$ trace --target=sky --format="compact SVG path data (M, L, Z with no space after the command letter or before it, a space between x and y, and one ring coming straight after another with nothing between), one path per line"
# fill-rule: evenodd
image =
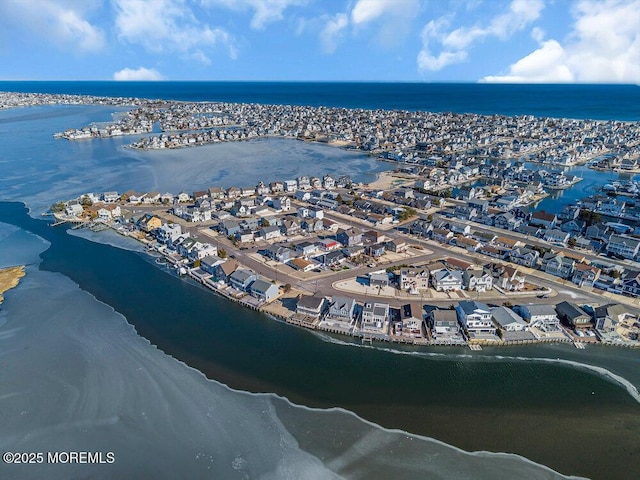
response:
M350 81L588 83L640 83L640 0L0 0L0 80L123 80L282 81Z

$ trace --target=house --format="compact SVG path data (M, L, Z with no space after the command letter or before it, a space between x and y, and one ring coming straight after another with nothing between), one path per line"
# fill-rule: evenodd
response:
M158 216L153 215L148 212L141 217L137 220L136 224L137 228L147 233L148 233L161 227L163 222Z
M572 219L562 223L560 229L565 232L572 234L579 234L584 231L586 226L586 222L576 219Z
M501 229L511 230L515 230L522 224L522 220L516 217L511 213L508 212L497 215L494 219L494 226Z
M466 290L471 291L483 292L491 290L493 286L493 277L490 272L478 267L477 269L468 269L464 271L462 275L463 279L463 286Z
M592 328L591 316L575 304L571 302L564 301L556 305L556 311L561 322L572 329L580 329L582 330Z
M558 220L556 215L551 213L546 212L541 210L542 211L537 211L532 214L529 223L534 226L540 226L549 229L555 228Z
M115 218L122 217L120 205L105 205L98 209L97 214L99 219L105 221L109 221Z
M401 306L400 311L400 321L395 326L395 334L401 336L409 338L424 338L422 312L420 307L414 304L406 304Z
M82 205L81 204L74 201L75 202L69 202L65 209L65 214L69 216L77 216L81 215L84 211L84 209Z
M262 239L266 241L279 238L282 236L281 230L279 226L273 225L275 226L268 226L261 228L258 232L258 236Z
M275 194L284 192L284 186L283 182L275 181L277 182L270 182L269 186L271 193Z
M306 218L305 220L301 221L300 225L302 229L309 233L313 233L322 232L324 229L324 225L322 219L312 218Z
M172 244L178 240L183 234L182 229L180 224L174 223L164 223L155 231L156 239L161 243L168 245ZM189 232L184 233L187 237L190 236Z
M406 242L402 241L403 240L395 239L397 240L393 240L386 242L385 246L386 250L396 253L401 253L406 251L408 247L407 246Z
M488 306L481 302L464 300L459 302L455 309L458 315L459 321L468 332L473 335L484 334L496 335L496 329L492 321L492 316L491 311Z
M432 284L436 291L446 291L461 290L463 286L462 272L455 270L450 270L445 268L432 274L431 279Z
M491 316L496 325L502 330L506 332L519 332L524 331L527 327L527 322L522 317L512 310L503 306L491 309Z
M366 330L375 331L381 333L388 333L389 312L390 308L388 303L366 302L363 307L362 313L361 330Z
M277 211L287 211L291 209L291 199L288 197L278 197L272 200L272 207Z
M286 263L295 257L295 252L289 248L282 246L272 245L267 248L260 250L259 253L273 260L280 261L278 262Z
M561 253L548 253L543 256L541 266L542 270L548 273L568 280L573 274L576 262L573 258L568 257Z
M459 247L464 249L470 252L476 252L482 247L482 243L474 239L465 237L460 235L455 237L455 244Z
M307 241L303 241L295 245L295 250L300 254L307 257L313 254L317 251L318 247L316 244Z
M223 263L215 266L213 276L216 281L222 281L226 283L229 283L230 276L235 272L239 265L237 261L233 259L228 259Z
M223 197L224 195L224 191L222 188L218 187L212 187L208 189L209 198L214 199L218 199Z
M314 269L317 266L312 262L308 261L302 258L293 258L289 263L290 266L295 269L303 272L307 272Z
M457 312L454 310L447 310L435 309L430 312L429 318L430 316L431 333L435 339L450 339L459 337L460 333L460 329L458 321Z
M219 227L220 232L228 236L233 236L240 232L240 222L236 220L232 219L227 219L220 222Z
M385 272L373 272L368 275L369 277L369 285L373 287L387 287L389 284L389 275Z
M566 246L568 241L570 237L569 233L559 229L549 229L545 231L544 236L543 235L544 240L555 245Z
M433 240L442 243L449 243L454 236L453 232L447 229L433 228L432 232L432 236Z
M215 275L216 271L216 267L217 267L225 262L225 260L215 255L209 255L202 258L200 262L200 267L203 271L212 275Z
M423 290L427 290L429 287L429 270L412 268L413 269L401 269L398 275L398 283L400 290L414 291Z
M640 250L640 238L636 238L625 235L612 234L609 238L606 248L607 252L628 259L634 259L637 257Z
M177 197L178 202L183 203L188 202L190 201L190 197L188 193L184 192L180 192Z
M355 299L338 296L333 296L329 304L329 309L327 314L327 318L343 322L349 324L353 322L353 320L355 309Z
M342 251L331 251L327 253L314 258L320 261L326 266L331 267L339 265L343 263L347 259Z
M278 296L279 290L278 286L271 282L261 278L257 278L250 286L250 293L253 297L257 298L263 302L268 303L270 302Z
M236 269L229 277L229 282L231 286L241 291L249 291L249 288L252 283L258 279L256 273L249 269Z
M384 239L384 234L375 230L367 230L362 236L362 240L368 243L380 243L385 240Z
M217 255L217 247L208 243L200 242L196 237L185 237L183 236L177 244L176 242L178 253L192 262L194 262L210 255Z
M353 246L362 243L362 233L352 228L347 230L343 229L340 229L337 231L336 238L341 244L347 247Z
M510 252L508 256L508 260L513 263L531 268L536 268L538 263L539 255L540 255L538 251L525 247L519 247L514 249Z
M515 267L510 265L498 263L494 263L486 266L485 269L489 271L493 278L493 285L502 290L511 292L524 290L525 276Z
M599 268L589 265L582 263L577 263L575 267L571 281L581 287L593 287L595 282L597 281L600 275L601 271Z
M635 318L635 316L629 312L628 307L620 304L615 304L614 303L603 305L595 308L593 314L593 318L596 330L601 333L608 333L615 332L617 326L620 322L629 317Z
M376 258L381 257L385 252L385 244L383 243L373 245L369 245L365 247L365 254L371 257Z
M296 309L297 314L306 316L318 319L322 315L325 302L325 297L304 295L300 295L297 302Z
M111 203L116 202L119 198L119 194L115 191L107 191L109 192L104 192L102 195L102 200L107 203Z
M338 242L337 241L330 238L325 238L318 240L316 243L320 249L321 250L327 252L332 251L338 248L339 246Z
M640 295L640 272L636 271L629 271L626 275L623 282L622 289L623 293L635 297Z
M525 305L520 305L514 308L529 324L531 326L539 329L545 332L556 332L560 330L559 321L554 305L544 304L527 304Z

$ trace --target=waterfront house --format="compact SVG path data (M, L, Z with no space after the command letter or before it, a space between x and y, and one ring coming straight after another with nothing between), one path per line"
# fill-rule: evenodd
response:
M189 202L191 199L188 193L184 192L180 192L177 196L177 198L178 202L183 203Z
M555 228L557 221L557 215L543 211L537 211L532 214L529 224L535 226L540 226L549 229Z
M601 334L609 334L616 331L616 328L620 322L628 318L636 319L637 317L629 312L628 307L615 303L611 303L594 308L593 317L596 330Z
M256 273L249 269L244 268L235 270L229 277L229 282L232 287L238 290L248 292L250 285L258 279Z
M216 255L209 255L202 258L200 262L200 267L203 271L215 276L216 268L217 267L225 262L225 260L221 258Z
M527 323L521 316L509 308L503 306L491 309L492 320L499 326L497 327L506 332L523 332L527 327Z
M119 197L118 193L115 191L107 191L109 192L104 192L102 195L102 200L107 203L112 203L118 201Z
M174 223L164 223L155 231L156 239L161 243L168 245L172 244L178 240L183 234L182 229L180 224ZM190 236L189 232L185 232L186 237Z
M147 233L149 233L161 227L163 222L159 217L149 213L146 213L141 217L137 220L136 224L137 228Z
M261 302L269 303L277 297L279 293L279 287L272 282L259 277L250 285L250 293L253 297L258 298Z
M230 276L235 272L239 265L237 261L233 259L228 259L223 263L215 266L213 275L215 280L224 282L229 283Z
M487 305L481 302L464 300L459 302L455 309L458 315L459 321L468 332L473 335L483 334L496 335L496 328L492 321L491 311Z
M224 195L224 191L222 188L218 187L212 187L208 189L209 198L214 199L219 199L223 197Z
M429 315L432 336L437 340L444 339L444 340L457 339L460 337L460 330L457 313L455 310L450 310L432 309Z
M217 247L208 243L200 242L196 237L189 237L187 238L181 237L181 241L176 245L179 254L190 261L194 262L210 255L217 255Z
M565 301L564 301L556 305L556 311L561 322L570 328L575 329L580 329L582 330L592 328L591 318L592 317L574 303Z
M69 202L65 209L65 214L69 216L77 216L81 215L84 211L84 209L82 205L76 202Z
M628 259L634 259L637 257L640 250L640 238L636 238L625 235L612 234L609 238L606 248L607 252Z
M559 321L554 305L544 304L526 304L515 307L515 310L528 322L531 327L537 328L545 332L556 332L560 330Z
M361 330L366 331L370 331L378 333L388 333L389 313L390 308L388 303L370 302L365 302L362 312Z
M327 314L327 318L349 324L353 322L356 304L354 299L340 296L333 296L329 304L329 309Z
M463 286L463 280L461 271L446 269L446 268L434 272L431 276L431 281L433 288L437 291L450 291L461 290Z
M563 222L560 228L563 232L566 232L572 234L580 234L585 230L586 222L578 219L573 219Z
M462 275L463 279L463 286L465 290L472 291L483 292L491 290L493 286L493 278L490 272L481 268L472 268L464 271Z
M320 296L300 295L297 302L296 307L296 312L297 314L318 319L322 315L325 303L325 298Z
M599 268L583 263L577 263L575 267L571 281L577 285L581 287L593 287L595 282L597 281L600 275L601 271Z
M104 205L97 210L97 216L99 220L105 221L109 221L122 216L121 209L119 205Z
M413 304L406 304L401 306L400 311L400 321L395 326L395 333L396 335L408 338L424 338L423 325L422 311L420 306Z

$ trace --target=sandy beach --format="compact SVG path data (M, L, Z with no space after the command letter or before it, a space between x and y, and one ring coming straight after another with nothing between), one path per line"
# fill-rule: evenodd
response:
M0 305L4 299L2 294L7 291L17 286L20 280L25 274L24 270L24 266L14 266L16 267L11 267L0 270Z

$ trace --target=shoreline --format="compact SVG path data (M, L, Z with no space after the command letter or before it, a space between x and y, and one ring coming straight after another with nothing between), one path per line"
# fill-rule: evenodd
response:
M25 266L14 266L0 269L0 304L2 304L4 300L3 294L8 291L18 286L21 278L25 276Z

